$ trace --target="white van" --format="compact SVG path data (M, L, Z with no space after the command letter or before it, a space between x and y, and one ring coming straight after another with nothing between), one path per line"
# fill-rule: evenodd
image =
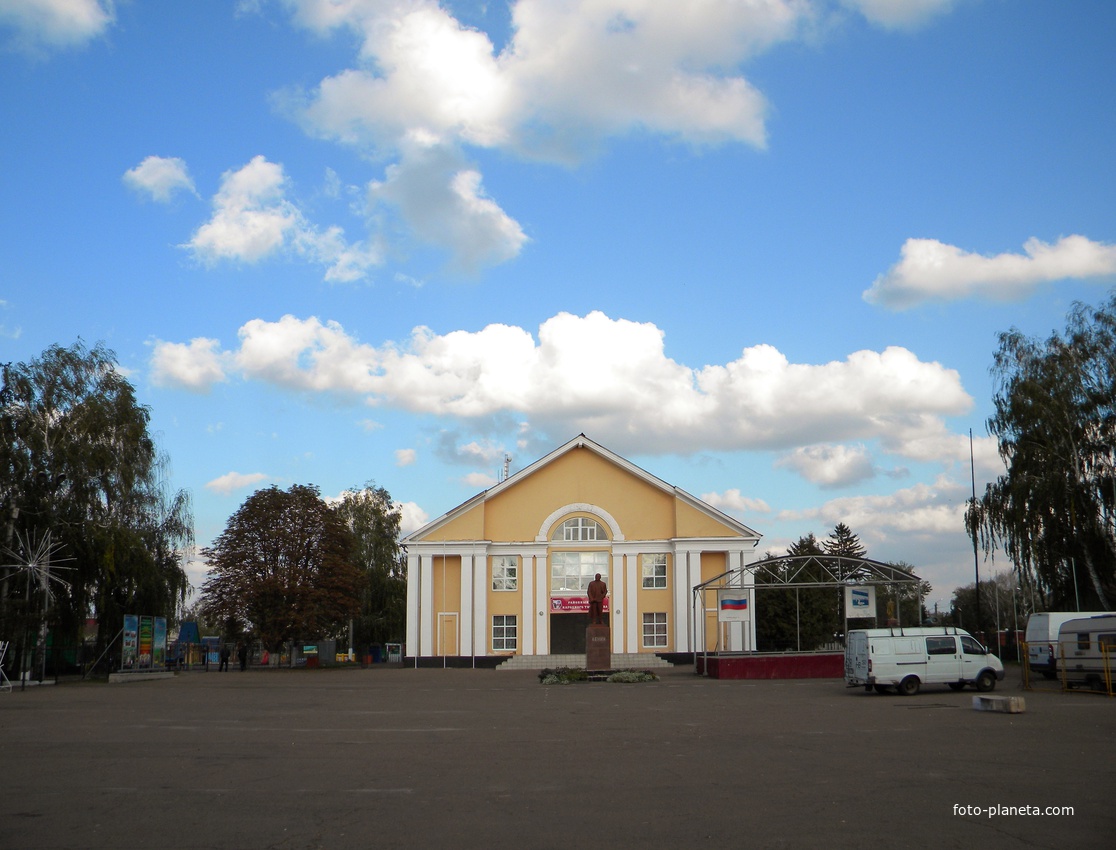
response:
M1004 679L1004 669L1000 660L964 630L954 627L894 627L849 631L847 637L845 656L845 679L847 687L860 687L882 693L892 687L905 696L916 694L922 684L945 684L955 691L970 683L980 691L990 691L995 687L996 681Z
M1068 688L1083 685L1096 690L1106 690L1106 680L1111 683L1116 677L1116 614L1103 614L1095 616L1078 618L1066 621L1061 626L1058 638L1059 652L1059 665ZM1106 657L1108 668L1106 672Z
M1069 620L1103 615L1106 612L1043 612L1030 615L1026 625L1025 638L1028 649L1028 666L1031 671L1042 674L1046 679L1054 679L1056 675L1057 648L1060 626Z

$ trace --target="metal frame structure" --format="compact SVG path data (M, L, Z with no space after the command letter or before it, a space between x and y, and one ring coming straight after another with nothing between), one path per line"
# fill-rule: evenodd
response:
M728 571L693 587L691 618L695 648L700 646L705 657L709 655L706 638L706 592L731 588L755 591L766 589L842 589L846 587L880 587L913 586L918 590L919 611L923 602L921 588L922 578L893 565L869 559L835 555L811 555L772 556ZM756 574L763 571L765 581L756 583Z

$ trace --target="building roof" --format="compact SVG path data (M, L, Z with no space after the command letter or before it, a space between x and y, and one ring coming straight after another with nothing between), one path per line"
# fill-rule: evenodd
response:
M418 542L431 533L472 509L478 504L496 496L516 486L528 478L576 449L587 449L648 485L672 496L736 531L740 536L758 539L763 536L746 525L678 487L669 484L587 437L584 433L579 435L528 466L509 476L503 481L471 498L403 538L403 543Z

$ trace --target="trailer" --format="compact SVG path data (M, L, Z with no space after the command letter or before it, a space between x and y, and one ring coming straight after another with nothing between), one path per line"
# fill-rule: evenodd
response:
M1058 638L1059 669L1064 687L1069 688L1084 686L1094 690L1106 690L1111 694L1116 673L1116 614L1106 614L1098 616L1084 617L1065 621L1060 628Z

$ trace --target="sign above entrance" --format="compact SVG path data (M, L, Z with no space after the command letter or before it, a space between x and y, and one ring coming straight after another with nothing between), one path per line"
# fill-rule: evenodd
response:
M589 604L587 596L580 595L578 596L556 596L551 598L550 603L550 609L551 613L582 613L587 614L589 610ZM610 600L607 596L603 602L602 610L607 613L610 609Z

